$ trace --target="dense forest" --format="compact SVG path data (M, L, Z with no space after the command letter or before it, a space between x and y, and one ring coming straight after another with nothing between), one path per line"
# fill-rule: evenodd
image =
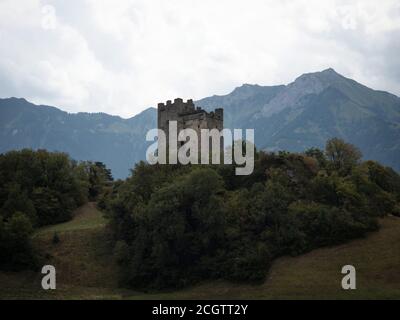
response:
M379 228L378 218L390 214L400 216L400 176L393 170L373 161L361 161L362 155L355 146L336 138L328 141L325 150L312 149L299 153L256 151L254 172L248 176L235 176L236 165L151 165L141 162L136 165L128 179L114 181L110 171L100 162L76 162L63 153L27 150L13 151L0 156L0 270L35 269L43 262L43 252L36 252L30 242L36 228L71 220L75 209L87 201L95 201L108 219L108 226L114 247L110 257L117 261L122 286L146 289L178 288L206 279L225 279L233 281L258 282L263 280L273 259L283 255L297 255L319 247L338 244L364 235Z
M95 200L102 191L112 179L110 171L101 162L77 162L72 160L64 153L51 153L44 150L34 151L26 149L19 151L14 151L0 155L0 269L9 270L15 270L37 267L40 257L40 252L35 252L31 244L31 236L36 228L71 220L74 209L86 202Z
M400 215L400 176L392 169L371 161L362 162L359 149L337 138L327 141L326 150L310 149L301 154L282 152L276 153L256 152L255 169L251 176L235 176L235 165L203 166L157 165L137 164L127 180L117 182L102 198L98 205L107 213L115 240L114 256L120 267L122 284L137 288L152 289L181 287L201 280L221 278L233 281L257 282L264 278L272 261L281 255L297 255L319 247L338 244L379 229L378 218L389 214Z

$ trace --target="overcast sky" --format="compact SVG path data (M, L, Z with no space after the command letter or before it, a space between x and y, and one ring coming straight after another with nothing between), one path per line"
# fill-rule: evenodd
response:
M244 83L266 85L287 84L303 73L322 70L332 66L337 72L376 89L387 90L400 96L400 0L368 0L350 1L328 0L291 0L284 1L248 0L244 1L226 0L67 0L54 1L26 0L0 0L0 97L23 97L35 103L53 105L67 111L105 112L129 117L159 102L177 97L198 99L215 94L226 94Z

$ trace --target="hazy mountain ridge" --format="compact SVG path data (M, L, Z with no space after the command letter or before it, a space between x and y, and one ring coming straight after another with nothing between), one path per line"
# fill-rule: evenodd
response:
M199 100L195 104L209 110L223 106L225 128L254 128L257 148L276 150L302 151L312 146L323 147L327 139L337 136L357 145L363 152L364 158L377 160L400 171L400 98L387 92L373 90L337 73L332 68L320 72L304 74L288 85L266 86L244 84L226 95L209 97ZM75 159L103 161L111 168L115 177L126 177L136 161L144 159L147 146L152 143L144 141L147 131L157 125L156 109L150 108L131 118L127 119L102 113L81 113L71 114L50 106L36 106L23 99L0 99L0 152L27 147L35 149L42 148L67 152Z
M80 160L104 161L112 170L115 177L126 177L134 163L142 159L146 151L145 140L145 132L156 126L155 109L147 109L133 118L127 119L102 113L78 113L74 114L65 112L53 107L33 105L24 99L12 98L8 99L0 99L0 133L1 139L0 152L28 147L35 149L43 148L53 151L61 151L69 153L72 158Z
M293 82L285 86L262 87L246 85L235 89L232 93L225 96L215 96L199 100L197 104L209 110L218 105L224 108L228 127L255 129L255 141L258 148L273 150L301 151L314 146L322 148L327 139L335 136L340 137L358 146L364 154L364 158L377 160L400 171L400 98L387 92L374 90L336 73L332 68L320 72L304 74L299 77ZM254 95L245 94L253 90ZM233 96L239 97L233 100Z

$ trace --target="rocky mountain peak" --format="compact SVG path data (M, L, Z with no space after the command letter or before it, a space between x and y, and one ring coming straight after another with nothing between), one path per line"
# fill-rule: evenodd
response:
M318 94L335 83L346 81L346 78L341 75L331 68L319 72L307 73L303 74L297 78L291 83L286 86L285 90L283 90L267 104L264 107L262 111L262 116L270 116L273 114L277 113L286 108L294 108L298 107L300 99L305 96L311 94Z

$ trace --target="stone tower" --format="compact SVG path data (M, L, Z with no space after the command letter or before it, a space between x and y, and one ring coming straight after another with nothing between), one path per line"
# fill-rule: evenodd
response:
M201 129L214 129L223 130L223 108L218 108L213 112L208 112L199 107L195 107L192 99L189 99L186 103L180 98L176 98L173 103L170 99L165 103L158 103L158 129L162 129L166 133L167 141L169 136L169 121L177 121L177 127L178 133L183 129L191 128L196 131L200 142L200 135Z

